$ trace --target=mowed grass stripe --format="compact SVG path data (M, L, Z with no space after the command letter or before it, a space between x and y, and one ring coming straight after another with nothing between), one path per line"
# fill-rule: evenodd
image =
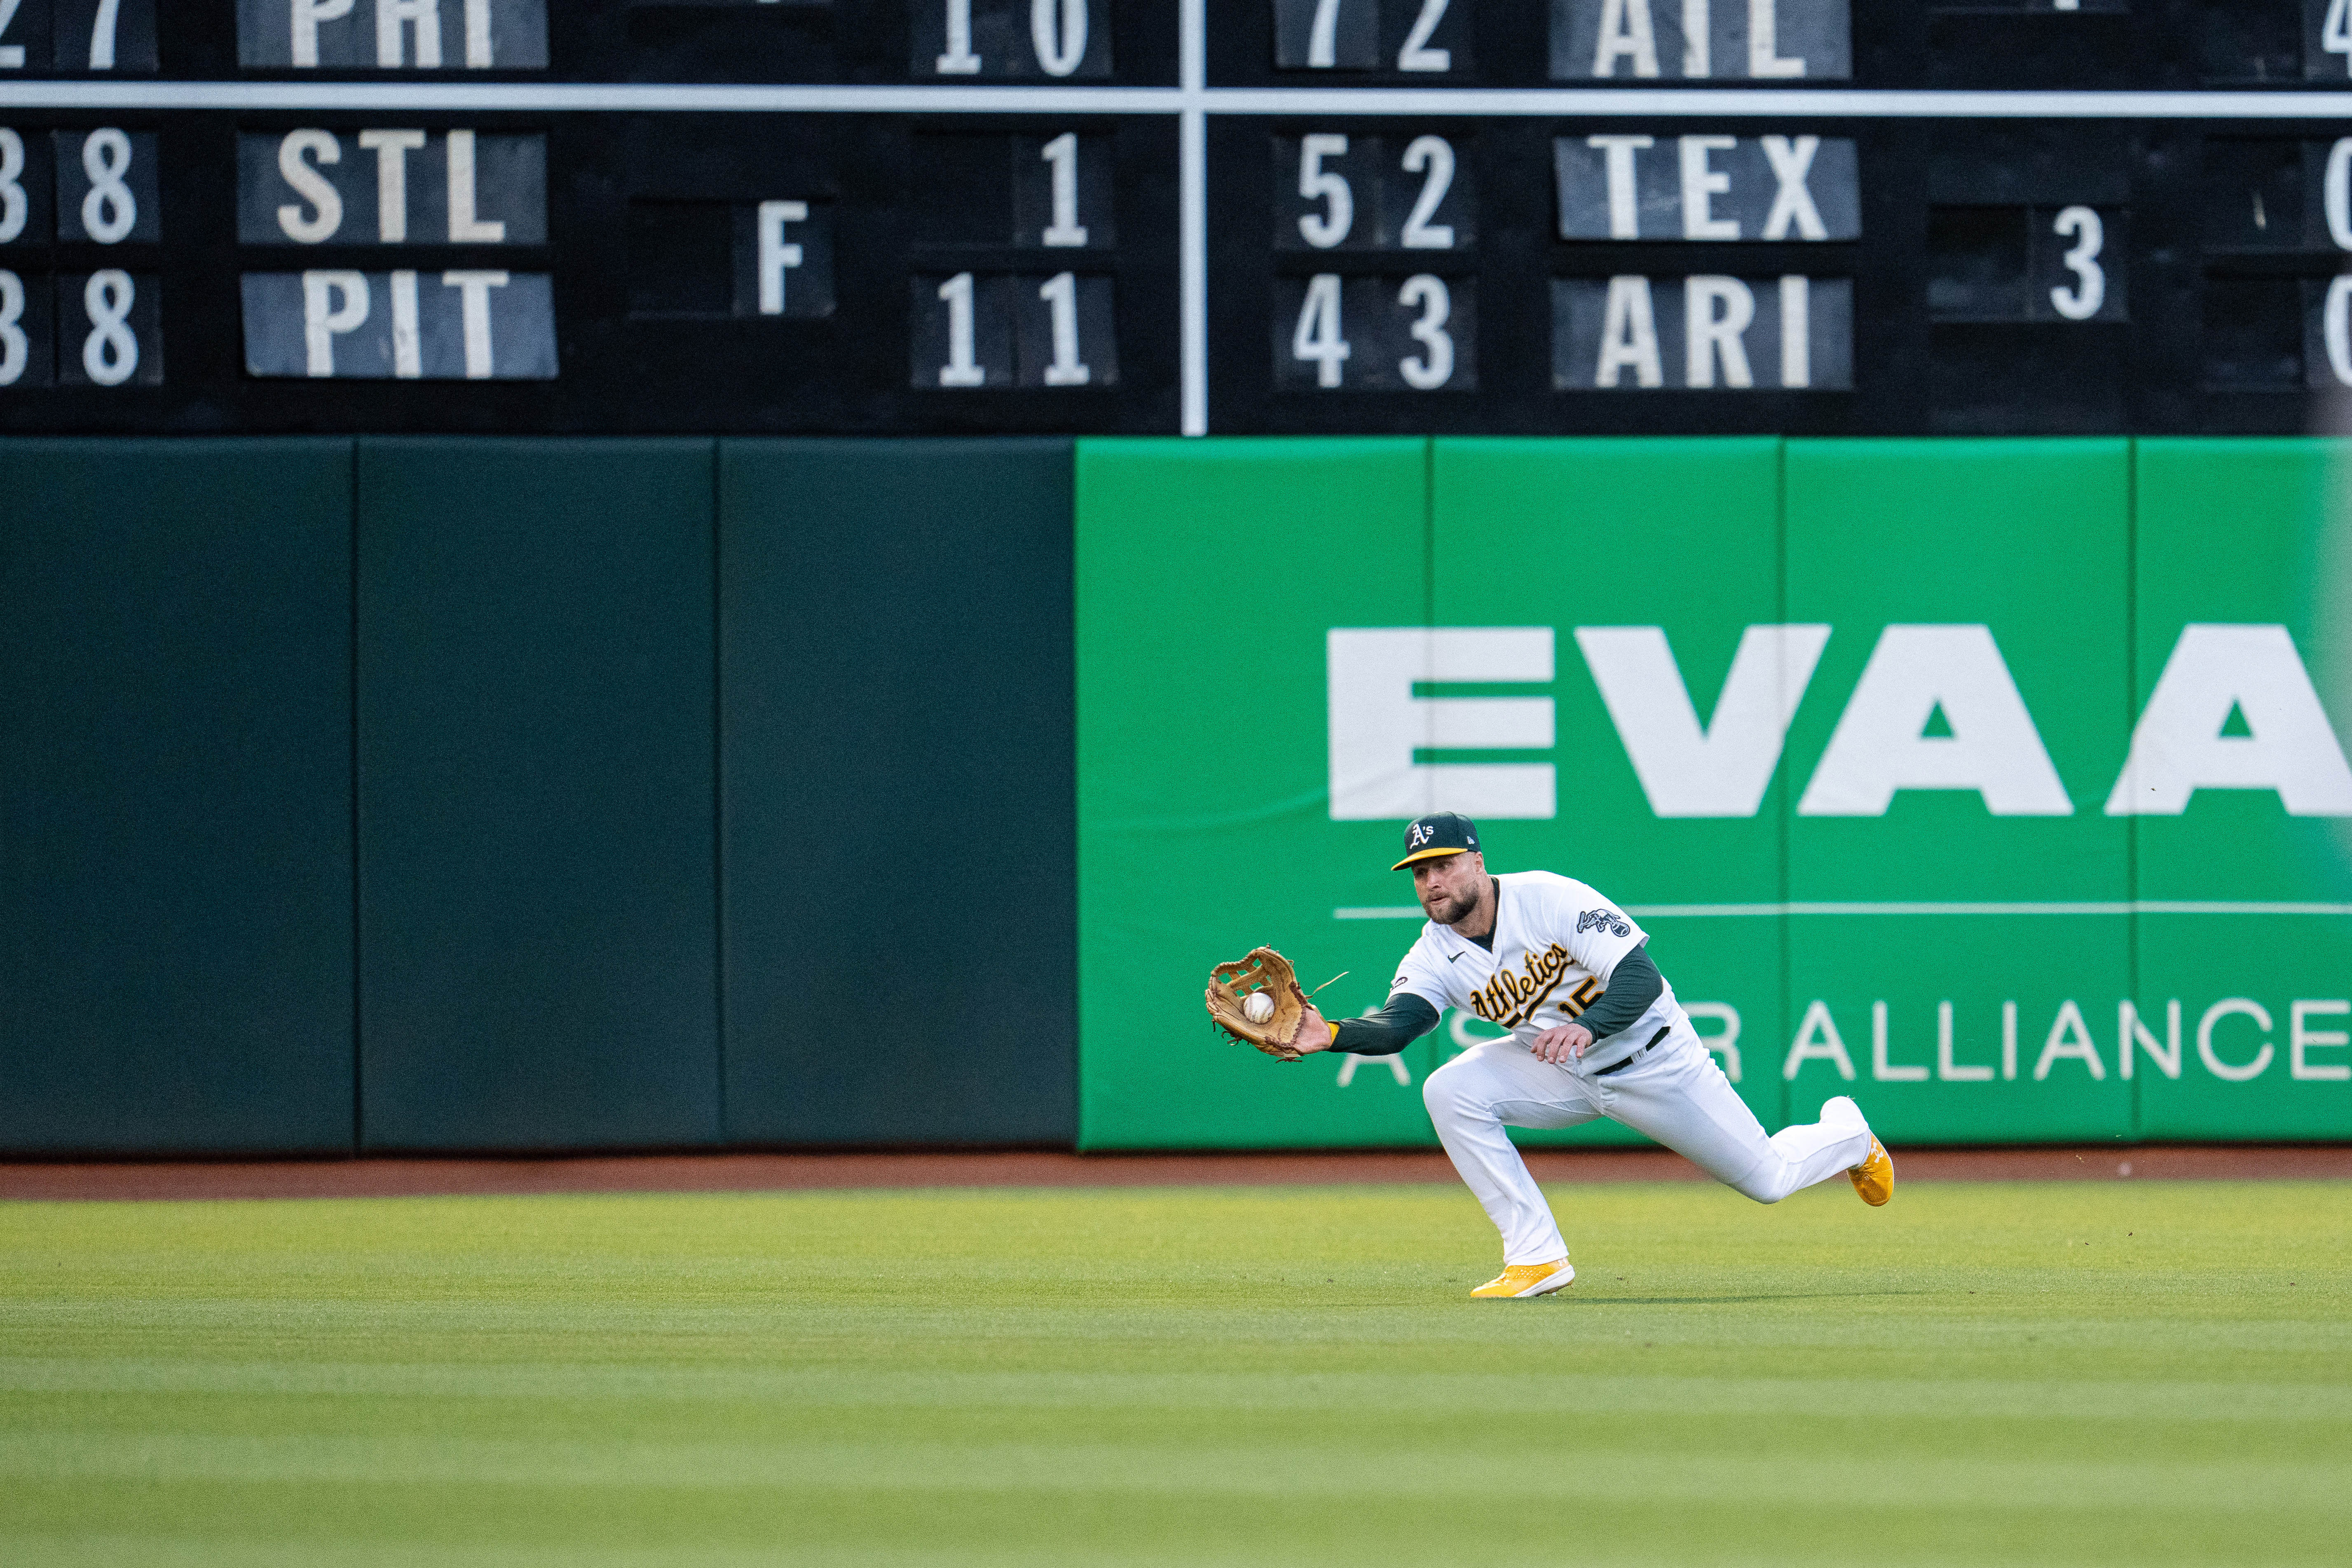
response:
M227 1560L246 1568L667 1568L689 1560L698 1568L770 1568L780 1560L771 1547L750 1544L693 1546L689 1559L675 1545L615 1546L606 1542L575 1541L551 1547L515 1542L454 1544L436 1542L310 1539L296 1543L267 1539L239 1540L227 1551L215 1540L163 1535L17 1535L10 1542L44 1568L206 1568ZM1033 1560L1024 1547L981 1553L963 1546L809 1550L821 1555L795 1555L793 1560L853 1568L1018 1568ZM1211 1565L1248 1563L1254 1557L1193 1559Z
M1446 1498L1569 1501L1598 1494L1621 1502L1773 1503L1794 1495L1828 1507L1963 1506L1989 1510L2151 1510L2266 1513L2281 1508L2339 1517L2352 1514L2341 1462L2026 1460L1962 1458L1874 1475L1842 1458L1717 1457L1702 1467L1668 1462L1666 1454L1586 1455L1558 1468L1497 1464L1490 1455L1400 1446L1330 1466L1298 1466L1299 1447L1257 1444L1215 1448L1135 1440L1118 1447L995 1442L877 1444L813 1439L798 1444L653 1444L546 1437L511 1440L122 1436L32 1431L0 1439L0 1476L15 1480L83 1479L147 1481L320 1482L613 1489L811 1490L1185 1493L1203 1498L1349 1497L1369 1489ZM1540 1441L1526 1447L1529 1457L1557 1451Z
M658 1369L585 1363L531 1366L0 1358L0 1394L159 1398L188 1394L362 1398L734 1403L938 1410L971 1406L1027 1411L1163 1410L1408 1414L1438 1407L1525 1401L1589 1415L1831 1416L1875 1414L1899 1399L1910 1415L2036 1420L2234 1422L2346 1422L2345 1390L2334 1385L2206 1382L1805 1379L1406 1373L950 1373Z
M1767 1210L1703 1185L1576 1187L1553 1193L1581 1271L1574 1291L1545 1303L1471 1303L1460 1292L1493 1269L1493 1236L1465 1194L1431 1187L900 1193L0 1206L0 1561L163 1564L791 1563L2336 1563L2352 1506L2352 1196L2325 1184L1916 1185L1870 1212L1837 1185Z

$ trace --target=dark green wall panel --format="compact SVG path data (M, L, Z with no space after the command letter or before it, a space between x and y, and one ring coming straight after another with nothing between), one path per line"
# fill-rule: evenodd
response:
M728 441L721 449L727 1134L737 1142L1067 1143L1075 1135L1075 960L1070 445L1066 442Z
M715 1142L719 1135L715 892L713 447L709 441L367 440L359 451L359 742L360 1000L363 1141L370 1149L656 1147Z
M58 441L0 442L0 1149L21 1152L313 1152L348 1150L352 1141L351 816L351 448L348 441Z

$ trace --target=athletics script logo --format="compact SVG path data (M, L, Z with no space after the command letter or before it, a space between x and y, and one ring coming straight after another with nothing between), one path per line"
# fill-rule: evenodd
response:
M1563 945L1555 942L1542 952L1529 953L1524 975L1501 968L1489 984L1472 994L1469 1005L1478 1017L1507 1028L1529 1019L1560 984L1573 961ZM1589 974L1570 994L1563 1005L1570 1017L1579 1016L1601 992L1596 981Z

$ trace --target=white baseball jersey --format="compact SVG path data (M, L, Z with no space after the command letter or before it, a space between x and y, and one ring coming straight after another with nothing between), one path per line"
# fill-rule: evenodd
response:
M1646 934L1625 913L1585 883L1538 869L1499 876L1492 952L1445 925L1427 921L1392 982L1391 990L1413 993L1441 1011L1459 1007L1508 1030L1523 1047L1541 1032L1576 1019L1605 992L1617 963L1646 940ZM1651 1006L1616 1038L1638 1047L1661 1027L1689 1025L1668 983ZM1590 1057L1598 1062L1618 1053L1597 1040Z

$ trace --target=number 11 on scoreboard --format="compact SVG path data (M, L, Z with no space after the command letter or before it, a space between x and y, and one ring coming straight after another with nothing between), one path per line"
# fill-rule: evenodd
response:
M982 275L968 271L914 279L911 383L918 387L934 389L1088 387L1115 384L1117 377L1111 279L1065 271L1048 277Z

